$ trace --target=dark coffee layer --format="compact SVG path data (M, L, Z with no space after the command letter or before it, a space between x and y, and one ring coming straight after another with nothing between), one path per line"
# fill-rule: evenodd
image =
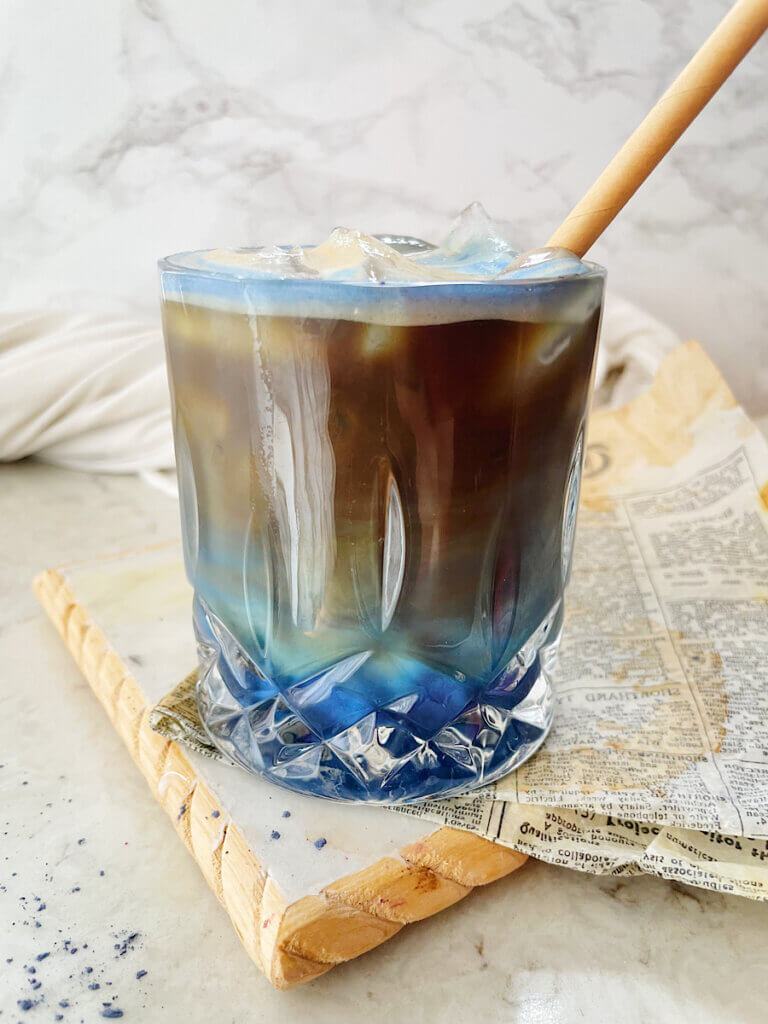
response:
M200 596L272 678L294 680L365 647L420 652L437 665L481 683L494 677L560 598L565 573L564 514L571 479L577 471L599 319L597 310L583 323L539 323L493 320L397 329L344 321L253 317L167 302L165 320L186 520L196 520L199 537L187 565Z

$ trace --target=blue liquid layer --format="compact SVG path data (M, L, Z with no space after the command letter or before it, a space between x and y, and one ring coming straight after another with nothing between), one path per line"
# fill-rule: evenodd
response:
M229 631L198 597L194 617L201 667L198 694L203 720L214 743L236 762L282 786L327 798L351 801L409 802L437 795L447 796L487 783L523 762L544 740L552 720L552 691L549 677L560 636L561 608L559 601L531 639L491 681L481 686L430 666L405 652L363 650L304 679L275 683L245 654Z

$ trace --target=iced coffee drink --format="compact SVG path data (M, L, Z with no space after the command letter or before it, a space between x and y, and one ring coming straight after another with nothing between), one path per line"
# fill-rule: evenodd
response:
M201 717L213 741L234 760L282 785L330 798L396 802L465 791L515 768L542 743L552 717L551 673L558 644L577 508L586 416L605 279L601 269L557 249L519 256L476 209L469 210L439 248L410 238L372 237L339 228L319 247L210 251L177 255L161 262L164 325L171 381L186 568L195 591L194 616L200 663L198 694Z

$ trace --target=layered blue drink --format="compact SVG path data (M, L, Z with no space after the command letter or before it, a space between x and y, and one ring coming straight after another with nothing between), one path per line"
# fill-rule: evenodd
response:
M322 246L299 249L221 250L172 256L161 263L164 324L170 373L186 567L195 592L194 615L200 666L198 697L201 718L213 742L236 762L286 787L336 799L398 802L462 792L514 769L542 743L552 719L551 672L559 638L578 498L586 416L603 293L604 272L560 250L520 256L473 210L439 248L411 239L337 230Z

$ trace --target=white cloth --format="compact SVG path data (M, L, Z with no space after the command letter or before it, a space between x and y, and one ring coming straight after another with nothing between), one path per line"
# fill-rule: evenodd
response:
M0 461L11 461L32 455L57 465L94 472L127 473L167 469L174 466L169 399L161 331L156 324L103 314L68 312L29 312L0 315Z
M10 461L33 455L50 463L81 470L110 473L141 473L154 485L172 493L168 478L158 471L174 468L169 396L161 331L157 323L92 312L26 312L0 315L0 461ZM663 355L679 342L674 332L618 297L609 296L605 308L596 379L597 404L621 405L648 386Z
M625 404L649 387L663 357L680 343L681 339L671 329L625 300L610 294L606 297L598 353L595 386L595 404L615 408Z

